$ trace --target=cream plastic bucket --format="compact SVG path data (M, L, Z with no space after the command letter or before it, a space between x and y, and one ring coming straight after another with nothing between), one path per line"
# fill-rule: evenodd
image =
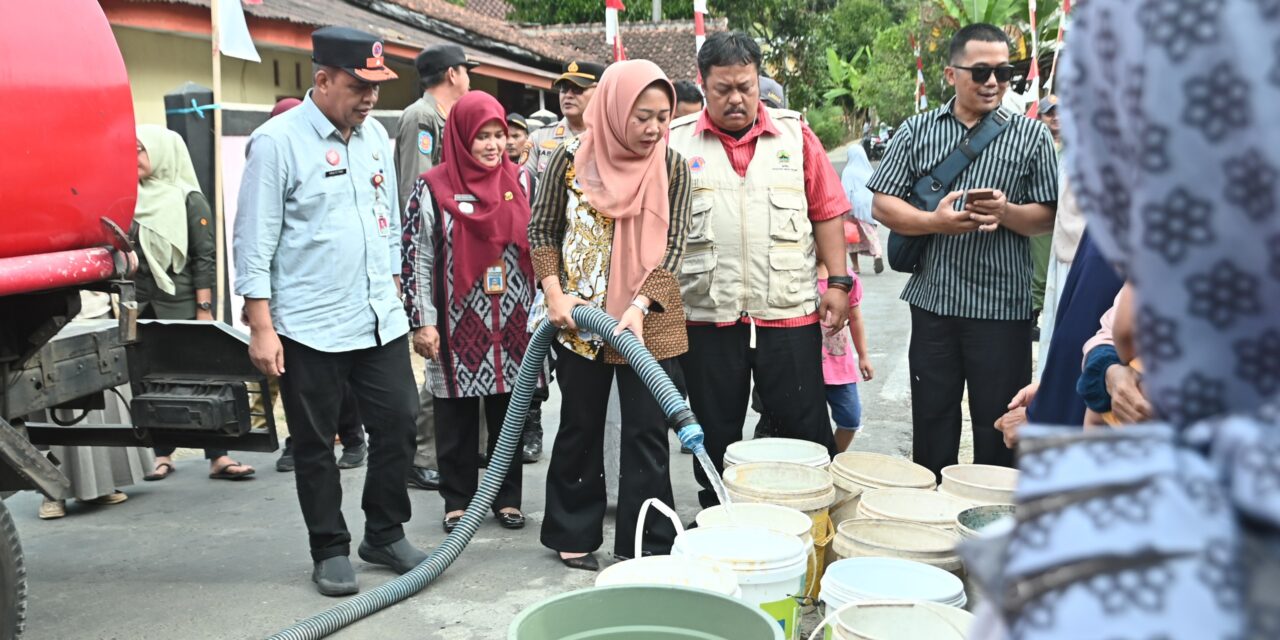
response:
M675 586L702 589L741 599L741 591L734 573L722 565L696 561L685 558L664 555L641 557L618 563L606 568L597 575L595 587L633 585L652 585Z
M839 560L860 557L891 557L921 562L957 574L962 572L963 564L955 549L961 538L954 533L940 528L914 522L879 519L858 519L844 522L837 527L837 533L832 545L833 555Z
M971 613L955 607L920 601L865 601L850 604L838 611L828 626L827 637L837 640L887 640L904 638L904 630L908 630L909 637L933 640L965 640L972 625L974 617Z
M798 640L800 631L800 605L798 599L802 596L810 562L809 554L803 542L798 537L761 527L727 526L700 527L677 535L671 555L699 562L720 564L732 570L736 577L743 601L760 608L782 627L784 638Z
M827 510L837 494L831 478L825 470L795 463L771 462L756 462L737 465L725 469L723 477L726 488L734 504L765 503L787 507L800 511L810 518L814 551L815 569L811 571L805 594L809 598L816 599L822 571L826 564L826 552L835 533Z
M1013 504L1019 473L1016 469L990 465L961 464L945 467L942 471L942 483L938 488L938 492L979 505L1000 504Z
M825 469L831 462L831 458L826 447L804 440L785 438L762 438L740 441L729 445L724 456L724 467L751 462L788 462Z
M956 524L957 533L965 539L980 537L982 529L995 525L1005 519L1013 517L1016 512L1016 507L1011 504L1006 505L981 505L964 510L957 515Z
M954 531L956 524L956 517L960 512L973 506L973 503L933 491L918 489L879 489L865 492L859 502L858 513L860 518L869 519L885 519L915 522L948 530Z
M862 493L866 490L888 488L910 488L931 490L935 487L935 476L927 468L904 459L872 452L846 452L835 456L829 468L837 490L836 500L831 509L831 518L836 525L857 517L857 505Z

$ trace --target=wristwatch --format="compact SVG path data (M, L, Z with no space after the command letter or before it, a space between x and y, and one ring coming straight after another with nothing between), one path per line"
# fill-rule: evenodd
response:
M827 277L828 287L840 288L845 290L847 292L851 291L854 283L852 276L837 276L831 275Z
M197 305L198 309L204 311L212 311L212 303L207 301L204 302L198 302Z
M638 308L642 311L643 315L647 316L650 312L648 305L644 304L642 300L638 297L632 301L631 305Z

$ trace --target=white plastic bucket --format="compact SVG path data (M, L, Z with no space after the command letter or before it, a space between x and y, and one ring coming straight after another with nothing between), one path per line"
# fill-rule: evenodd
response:
M826 551L835 533L827 510L837 494L832 479L825 470L795 463L775 462L753 462L726 468L723 475L725 485L733 504L764 503L787 507L804 513L811 521L811 536L814 546L815 568L810 574L805 595L816 600L821 573L826 564Z
M950 465L942 469L942 483L938 488L938 492L980 505L999 504L1013 504L1019 472L1015 469L991 465L967 464Z
M741 599L741 591L733 571L721 565L691 560L687 558L664 555L641 557L615 564L599 572L594 585L598 587L630 585L662 585L698 588Z
M831 463L831 458L826 447L804 440L785 438L761 438L741 441L729 445L724 456L724 466L729 467L734 465L752 462L786 462L821 468L825 468Z
M960 512L973 506L973 503L933 491L918 489L879 489L865 492L858 505L858 517L866 519L885 519L915 522L954 531L956 524L956 517Z
M932 526L913 522L879 519L857 519L841 523L832 544L833 555L838 559L861 557L893 557L925 563L959 575L964 566L955 549L961 538L954 533Z
M906 637L904 631L912 638L926 638L930 640L965 640L972 625L974 617L971 613L955 607L920 601L871 601L851 603L836 613L829 624L826 637L838 640L887 640Z
M678 534L673 546L672 555L700 562L721 564L732 570L736 577L743 601L761 608L783 627L784 637L793 640L799 638L800 606L797 598L802 596L810 561L806 547L798 537L761 527L723 526L701 527Z
M926 601L949 606L963 608L967 601L962 581L951 573L923 563L895 558L863 557L838 561L829 567L822 581L821 599L824 604L824 617L848 604L867 601L894 600Z
M831 519L837 526L844 521L855 518L860 494L867 490L887 488L910 488L930 490L935 487L935 476L927 468L904 459L872 452L847 452L836 455L829 468L837 490L836 500L831 508Z

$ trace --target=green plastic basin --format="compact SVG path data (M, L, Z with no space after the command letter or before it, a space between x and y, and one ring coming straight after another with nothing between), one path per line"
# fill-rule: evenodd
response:
M761 610L729 597L705 590L681 587L655 586L615 586L587 589L559 595L532 606L520 613L509 627L508 640L783 640L783 630Z

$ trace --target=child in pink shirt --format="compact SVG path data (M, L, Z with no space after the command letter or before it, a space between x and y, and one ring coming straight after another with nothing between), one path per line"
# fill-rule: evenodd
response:
M833 335L829 335L830 328L823 324L823 370L826 395L836 427L835 436L837 450L844 451L850 447L856 434L861 428L861 404L856 384L860 381L870 381L875 374L867 353L865 331L859 306L863 293L861 282L857 274L850 272L854 282L849 295L850 310L848 327ZM818 272L818 288L820 296L828 289L826 268L819 263Z

